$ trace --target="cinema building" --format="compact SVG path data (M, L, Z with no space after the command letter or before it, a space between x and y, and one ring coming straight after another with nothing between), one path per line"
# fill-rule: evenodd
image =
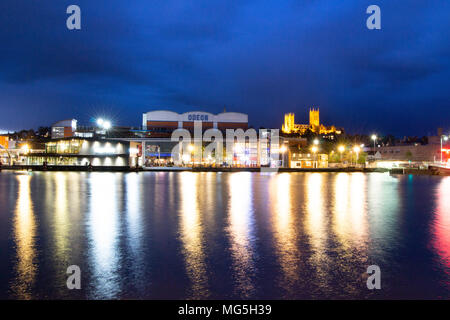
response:
M146 167L155 166L165 166L169 165L182 166L207 165L215 166L222 165L235 165L258 166L257 147L252 148L247 145L237 146L233 153L228 159L224 159L221 164L215 163L214 156L204 154L198 149L203 148L211 142L205 141L200 137L201 141L194 140L195 123L200 124L202 136L206 132L220 134L225 141L226 129L241 129L245 131L248 129L248 115L242 113L232 112L226 112L215 114L199 111L188 112L180 114L175 112L165 110L149 111L143 114L142 123L143 131L147 134L146 138L141 138L131 139L131 148L135 153L136 158L130 160L132 164ZM174 136L188 136L192 139L189 145L184 144L172 138ZM199 153L203 155L199 159L194 156Z
M210 129L217 129L224 132L227 129L248 129L248 115L242 113L232 112L225 112L215 115L211 113L198 111L188 112L180 114L171 111L164 110L152 111L143 114L142 127L146 130L154 137L160 136L163 137L170 137L173 131L177 129L185 129L193 133L195 121L201 121L203 131Z

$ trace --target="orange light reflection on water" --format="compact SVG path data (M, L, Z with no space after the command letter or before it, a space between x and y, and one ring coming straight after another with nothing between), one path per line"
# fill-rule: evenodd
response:
M282 273L281 276L280 286L286 290L288 294L292 294L295 289L295 282L299 279L300 275L299 258L300 252L297 245L297 241L298 231L295 224L295 218L292 206L292 192L293 192L291 184L291 174L287 173L284 173L272 176L269 189L274 219L274 237L277 254Z
M191 283L189 295L189 299L198 299L209 297L208 280L206 270L203 236L203 225L200 217L200 213L198 205L198 182L199 174L190 172L184 172L180 174L180 186L179 191L181 196L180 225L180 233L187 275Z

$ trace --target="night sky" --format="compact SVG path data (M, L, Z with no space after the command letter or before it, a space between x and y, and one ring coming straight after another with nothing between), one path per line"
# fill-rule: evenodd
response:
M450 131L450 1L436 0L383 1L374 0L238 1L171 1L35 0L0 0L0 129L25 129L49 125L58 120L75 117L82 125L99 116L111 118L114 124L140 126L143 112L159 109L169 109L179 112L199 110L217 113L227 110L248 113L250 125L280 128L284 112L296 112L296 123L307 123L307 109L312 106L320 107L322 122L344 127L350 132L407 135L434 134L439 125ZM70 32L66 27L66 7L71 4L80 5L82 13L82 30ZM366 29L366 9L371 3L381 7L382 30Z

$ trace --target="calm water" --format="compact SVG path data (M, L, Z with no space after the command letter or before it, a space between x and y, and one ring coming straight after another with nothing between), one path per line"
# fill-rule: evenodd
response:
M43 173L0 172L0 298L40 299L45 298L176 298L276 298L450 298L450 177L404 176L392 177L387 174L337 173L292 173L270 174L248 173ZM382 289L375 292L366 288L366 268L373 263L381 267ZM66 285L66 270L69 265L79 265L82 271L82 290L67 290Z

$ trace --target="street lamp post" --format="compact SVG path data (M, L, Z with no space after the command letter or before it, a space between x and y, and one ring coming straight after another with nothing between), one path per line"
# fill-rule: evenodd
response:
M194 147L191 143L188 147L188 151L189 149L191 159L192 167L194 167L194 159L193 155Z
M372 141L373 139L374 145L374 153L376 148L376 143L377 137L374 133L371 137Z
M313 153L314 157L313 165L313 169L315 167L317 167L316 158L316 153L318 150L319 149L315 146L314 145L311 149Z
M340 154L340 161L342 165L342 153L345 151L345 147L342 145L338 147L338 150Z

